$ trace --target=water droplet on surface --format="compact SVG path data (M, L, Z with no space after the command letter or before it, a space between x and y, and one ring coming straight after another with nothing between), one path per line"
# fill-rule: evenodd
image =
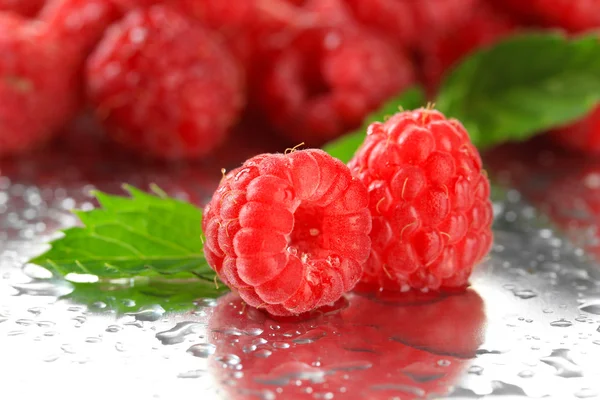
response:
M519 372L517 375L522 378L530 378L534 376L535 375L533 371L529 370L526 370Z
M36 323L38 327L47 328L48 328L52 327L56 325L56 323L52 321L37 321Z
M87 337L85 340L86 343L93 343L91 344L101 343L102 341L102 339L98 337Z
M75 354L76 352L74 348L71 344L64 344L60 347L62 351L68 354Z
M125 345L121 342L116 342L115 345L115 349L120 352L122 352L126 351L126 349Z
M178 322L174 327L166 331L159 332L154 336L164 345L172 345L184 342L188 335L194 334L202 331L205 325L205 324L200 323L192 321Z
M18 291L18 295L42 296L59 297L65 296L73 292L74 286L69 282L62 280L35 280L31 282L20 284L13 284L12 287Z
M285 342L276 342L272 343L273 348L282 349L286 349L290 347L290 344Z
M217 302L215 299L209 298L202 298L195 301L194 304L201 307L215 307L217 306Z
M26 332L22 330L12 330L14 331L9 331L7 334L7 336L17 336L22 335Z
M322 330L316 329L315 330L311 330L300 336L291 341L297 344L307 344L312 343L326 336L326 332Z
M258 358L268 358L273 353L269 350L265 349L260 349L254 352L254 356Z
M24 326L29 326L34 324L36 322L30 319L19 319L15 321L16 324Z
M192 346L188 348L187 352L191 354L196 357L203 358L207 358L213 354L215 353L216 348L217 347L212 344L206 343L200 343Z
M241 364L241 360L237 355L233 354L225 354L227 355L219 356L215 357L215 360L221 363L225 366L236 366L240 364Z
M51 354L43 358L43 361L46 362L53 362L59 359L60 358L60 354Z
M111 333L115 333L121 331L123 328L121 326L117 325L111 325L107 327L105 331Z
M583 373L580 367L574 362L570 356L568 349L556 349L548 356L542 358L539 360L555 368L556 370L556 375L566 378L578 377L582 377Z
M198 369L196 370L192 370L181 373L177 375L178 378L189 379L194 379L202 377L206 372L206 371Z
M585 303L579 306L580 310L588 313L596 315L600 315L600 302L588 302L590 303Z
M467 372L470 374L477 375L482 375L484 371L484 368L480 366L476 365L474 365L470 367Z
M525 290L518 290L513 292L514 295L519 298L524 299L529 299L537 297L537 293L533 291L528 289L523 289Z
M598 392L590 388L583 388L574 393L574 395L578 398L591 398L596 397L598 396Z
M45 309L42 307L32 307L26 310L28 311L28 312L36 316L40 315Z
M565 319L559 319L559 320L551 322L550 325L554 327L568 327L572 326L572 322Z
M137 321L143 321L154 322L159 320L166 313L163 307L159 305L151 305L153 306L144 307L140 308L137 312L125 313L125 315L134 316Z

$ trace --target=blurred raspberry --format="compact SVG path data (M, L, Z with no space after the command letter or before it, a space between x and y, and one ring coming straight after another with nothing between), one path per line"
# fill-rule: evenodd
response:
M490 45L514 32L517 28L517 23L510 17L482 2L469 13L464 22L447 33L430 36L425 40L419 48L420 56L422 60L422 79L431 93L435 92L445 73L459 61L476 49Z
M0 11L4 12L5 11L13 12L19 15L26 17L34 17L38 13L45 3L45 0L0 0Z
M371 1L359 0L345 0L352 10L357 19L368 26L393 40L398 46L411 46L419 43L422 39L432 35L442 34L459 26L470 10L478 0L420 0L416 1L398 0L375 0Z
M351 129L358 127L367 114L378 107L381 103L413 82L414 78L411 62L406 55L395 50L388 42L358 27L345 24L337 26L322 26L307 28L298 33L293 41L284 49L268 56L262 76L257 78L258 85L254 89L262 110L277 129L296 142L304 142L312 146L317 146Z
M525 1L521 0L492 0L497 4L504 7L517 15L535 24L539 24L551 27L558 27L563 28L571 32L580 32L600 28L600 0L529 0Z
M119 17L118 10L111 0L50 0L40 13L39 18L48 24L48 31L56 40L61 41L62 46L70 48L76 58L82 62L100 39L107 27Z
M37 146L53 135L73 115L78 97L72 90L74 84L71 64L65 59L62 44L45 35L45 27L43 23L33 22L22 19L15 14L0 14L0 88L0 156L22 152Z
M243 95L243 81L239 66L215 35L195 22L165 6L154 6L146 9L133 10L121 21L110 28L88 61L87 70L88 93L99 117L109 129L109 134L117 141L141 153L161 158L193 158L207 154L224 140L230 128L234 126L244 102Z
M566 148L585 154L594 155L600 154L600 107L597 107L590 115L575 123L566 127L554 130L552 134L554 140Z

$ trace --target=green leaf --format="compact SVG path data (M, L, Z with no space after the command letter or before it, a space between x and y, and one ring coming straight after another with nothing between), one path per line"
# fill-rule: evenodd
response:
M415 86L408 89L398 96L390 100L375 112L369 115L365 120L360 128L353 132L347 134L324 145L323 150L346 163L352 158L355 152L364 140L368 126L373 122L378 121L383 121L401 109L414 109L425 105L425 95L421 87Z
M192 205L169 197L156 186L152 187L153 194L145 193L130 186L123 186L131 197L115 196L100 192L94 193L102 207L88 211L74 211L84 226L69 228L63 231L64 236L50 243L51 247L47 252L29 261L61 275L72 273L89 274L110 278L130 277L140 275L175 274L184 272L201 276L211 280L215 275L204 259L201 224L202 211Z
M448 116L456 118L464 124L476 146L483 148L510 140L522 140L548 129L563 125L580 118L593 109L600 100L600 41L597 34L572 38L553 32L518 34L489 48L483 49L469 57L455 68L442 85L436 102L437 108Z

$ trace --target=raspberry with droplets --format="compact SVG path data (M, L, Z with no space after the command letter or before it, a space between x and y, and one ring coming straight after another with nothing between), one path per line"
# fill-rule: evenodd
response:
M262 154L249 159L240 167L226 174L223 178L211 201L204 209L203 228L206 238L204 247L206 258L221 280L240 295L248 304L279 316L298 315L332 303L354 287L360 278L364 263L369 255L371 222L366 188L358 179L353 178L347 166L320 150L310 149L281 154Z
M466 286L472 269L489 251L492 241L492 207L489 199L490 185L477 150L471 142L465 129L457 120L449 119L435 109L421 109L397 113L384 123L377 122L370 125L366 139L349 164L350 169L368 188L373 227L371 232L372 248L361 282L362 286L404 291L410 289L433 290Z

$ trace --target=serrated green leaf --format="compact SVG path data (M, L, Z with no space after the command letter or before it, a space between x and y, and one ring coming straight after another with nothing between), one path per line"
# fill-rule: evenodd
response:
M425 95L421 87L415 86L408 89L398 96L390 100L375 112L369 115L365 120L360 128L328 143L323 148L323 150L346 163L351 159L358 148L364 140L368 126L373 122L378 121L382 121L396 113L401 109L413 109L425 105Z
M594 108L600 100L600 41L597 35L570 38L558 33L541 32L515 35L491 47L478 51L458 65L443 83L436 101L437 108L448 116L456 118L464 124L476 146L483 148L507 141L526 139L545 130L563 125L582 117Z
M192 205L169 197L156 187L153 188L154 194L148 194L130 186L125 186L131 197L116 196L100 192L94 193L102 208L85 211L74 211L85 227L72 227L63 231L64 236L50 243L51 249L30 261L61 275L72 273L92 274L101 277L115 278L141 275L172 274L186 272L212 279L214 274L204 259L201 227L202 211Z

